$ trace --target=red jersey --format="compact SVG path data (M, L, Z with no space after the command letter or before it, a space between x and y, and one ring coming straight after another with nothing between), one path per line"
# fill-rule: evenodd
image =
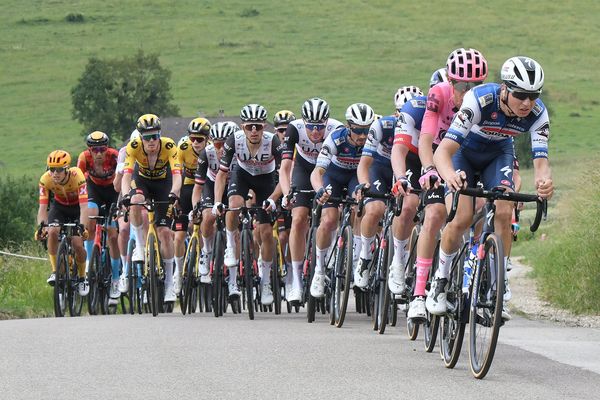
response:
M84 151L78 156L77 167L81 169L85 176L98 186L107 186L112 185L114 179L117 166L118 150L109 147L105 153L105 157L101 165L95 167L93 157L89 149Z

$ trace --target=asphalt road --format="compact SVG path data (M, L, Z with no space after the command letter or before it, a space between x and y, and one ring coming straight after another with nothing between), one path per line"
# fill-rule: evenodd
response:
M371 331L368 317L351 312L342 328L330 327L324 316L318 315L316 323L308 324L302 311L298 314L258 314L253 322L244 315L228 314L218 320L210 314L164 314L154 318L148 315L12 320L0 322L0 399L51 399L68 398L103 399L201 399L295 399L402 398L425 399L439 398L550 399L590 399L600 397L600 329L568 328L549 323L531 321L516 317L502 328L494 362L485 380L474 380L468 367L466 345L458 365L452 370L444 368L437 348L431 353L424 353L422 335L415 341L407 340L404 317L397 327L388 327L384 336Z

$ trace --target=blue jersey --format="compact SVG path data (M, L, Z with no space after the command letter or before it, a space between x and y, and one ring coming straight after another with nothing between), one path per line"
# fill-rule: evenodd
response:
M402 107L397 122L395 130L394 141L394 145L401 144L407 146L410 152L418 155L418 146L421 127L426 108L427 96L418 96L406 102Z
M330 134L326 139L322 146L316 162L316 166L325 169L331 164L340 169L345 170L356 170L358 166L362 152L363 146L356 146L350 143L350 130L346 127L340 127Z
M374 158L375 161L386 165L390 165L391 159L391 150L393 145L395 128L397 120L396 116L387 116L375 121L371 124L367 141L363 149L363 156L368 156Z
M512 141L512 138L526 132L530 132L533 158L548 158L549 121L547 109L541 100L537 99L531 113L526 117L522 118L506 116L500 109L500 84L490 83L475 87L465 94L461 108L455 116L445 137L469 148L476 151L483 145L488 145L499 142ZM469 140L464 142L468 134Z

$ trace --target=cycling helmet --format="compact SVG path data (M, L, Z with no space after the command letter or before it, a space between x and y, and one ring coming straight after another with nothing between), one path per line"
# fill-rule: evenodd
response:
M294 120L296 119L296 118L293 112L288 110L281 110L274 115L273 119L273 123L275 127L277 127L281 125L288 124Z
M533 92L541 92L544 82L544 73L542 68L539 63L531 58L522 56L516 56L505 61L501 69L501 79L508 87L524 91Z
M159 117L153 114L145 114L138 118L136 126L137 131L141 134L144 134L145 132L161 130L161 123Z
M321 123L326 121L329 117L329 108L328 103L324 100L316 97L307 100L303 103L302 108L302 117L306 122L311 123Z
M177 144L177 147L180 147L182 143L183 144L187 139L188 141L189 136L186 135L179 139L179 140Z
M430 79L430 87L432 87L438 83L444 82L448 82L448 78L446 68L440 68L433 73Z
M211 128L211 124L209 120L205 118L194 118L189 124L187 130L188 134L193 135L208 135Z
M109 142L109 139L108 135L100 131L94 131L88 135L86 139L86 143L88 147L101 146L107 146Z
M373 110L369 105L362 103L356 103L349 106L346 111L345 115L348 122L355 125L359 125L364 126L371 125L375 119L375 114Z
M409 100L415 97L423 95L421 89L415 86L404 86L399 88L394 97L395 105L397 110L400 110L405 103Z
M47 168L61 168L68 167L71 162L71 157L69 153L63 150L55 150L48 155L47 160Z
M262 106L258 104L248 104L241 109L240 116L242 122L257 122L264 123L267 118L267 110Z
M461 81L484 81L488 73L487 61L479 51L471 48L469 49L460 48L453 51L449 56L447 62L447 75L449 79Z
M218 122L213 125L210 130L210 136L212 140L225 140L231 135L235 132L239 130L239 128L236 123L229 121L224 122Z
M129 139L130 141L134 141L134 140L139 138L140 137L140 133L139 133L136 128L135 130L133 130L131 134Z

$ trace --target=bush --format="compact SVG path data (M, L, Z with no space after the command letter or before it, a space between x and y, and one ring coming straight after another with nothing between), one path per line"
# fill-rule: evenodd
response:
M141 50L132 57L114 60L104 60L93 57L89 59L88 63L76 86L71 91L73 108L72 117L82 124L84 128L82 135L86 135L91 131L100 130L110 135L114 143L127 139L134 128L137 119L141 114L152 113L162 116L178 116L179 108L171 103L173 97L170 92L169 82L171 73L168 69L161 67L157 54L145 55Z
M83 14L79 12L73 12L75 13L70 13L66 15L65 20L66 22L73 23L83 23L85 19Z
M37 183L30 178L25 177L18 179L7 177L0 177L0 212L0 248L13 247L21 244L25 241L31 241L35 227L35 218L37 214L38 205L37 200Z
M260 13L259 11L254 8L246 8L240 13L240 17L245 18L250 18L258 16Z

